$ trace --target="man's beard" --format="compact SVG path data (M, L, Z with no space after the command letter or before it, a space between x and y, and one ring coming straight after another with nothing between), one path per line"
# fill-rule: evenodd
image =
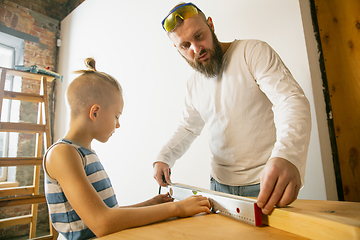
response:
M194 60L189 60L183 56L184 58L193 69L205 75L205 77L210 78L218 76L222 68L223 60L223 53L222 48L213 30L211 29L210 29L212 34L213 40L213 49L205 49L201 50L201 52L195 55ZM198 62L197 59L200 56L206 52L211 56L203 62Z

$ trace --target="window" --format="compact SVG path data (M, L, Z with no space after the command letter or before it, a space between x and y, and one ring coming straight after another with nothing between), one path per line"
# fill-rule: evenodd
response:
M12 68L16 65L21 65L23 62L24 40L5 34L0 32L0 67ZM12 133L0 132L0 157L16 157L18 137L18 133ZM2 103L1 120L3 122L17 122L19 118L20 101L16 101L5 99L4 98ZM0 167L0 182L8 181L15 182L16 167ZM5 83L5 90L10 91L21 91L21 78L19 77L7 76Z

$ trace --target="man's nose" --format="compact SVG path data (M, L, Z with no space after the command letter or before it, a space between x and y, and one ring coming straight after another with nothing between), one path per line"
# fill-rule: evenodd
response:
M199 44L192 44L191 49L192 47L192 49L195 54L199 54L201 52L202 48Z

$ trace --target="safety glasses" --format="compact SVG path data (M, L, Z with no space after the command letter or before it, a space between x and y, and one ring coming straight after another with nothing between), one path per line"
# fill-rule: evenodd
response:
M183 20L184 20L193 16L197 15L201 10L191 3L187 3L179 6L175 8L166 16L162 22L163 29L167 32L169 32L175 28L177 24L177 17L179 17Z

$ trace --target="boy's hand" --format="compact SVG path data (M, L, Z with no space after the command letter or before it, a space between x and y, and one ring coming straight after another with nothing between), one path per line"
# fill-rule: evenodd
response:
M151 202L150 206L151 205L154 205L168 202L172 202L175 200L168 194L170 193L165 193L167 194L161 194L157 195L150 200Z
M170 169L168 164L161 162L156 162L154 165L154 177L160 186L165 187L170 183L171 183L170 177L169 170ZM164 177L164 178L166 182L163 181L163 175Z
M285 159L276 157L270 159L267 163L262 173L260 180L260 191L259 195L257 199L257 204L260 209L261 207L264 214L269 214L275 206L282 207L287 205L293 202L297 197L301 184L300 174L297 168L292 163Z
M210 213L210 203L207 198L200 195L195 195L174 203L177 204L178 212L177 216L180 217L187 217L198 214L203 212Z

